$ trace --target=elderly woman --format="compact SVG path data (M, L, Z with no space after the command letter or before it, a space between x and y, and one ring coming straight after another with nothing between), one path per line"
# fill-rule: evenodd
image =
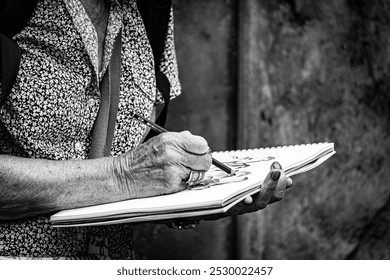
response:
M0 256L36 258L84 258L89 257L127 259L133 258L132 237L130 225L62 229L52 228L49 221L50 214L59 210L129 199L173 193L185 189L187 180L191 171L205 172L210 168L211 158L207 141L188 132L174 133L164 133L141 144L146 132L145 126L129 117L129 112L135 111L147 118L153 118L155 107L163 101L156 88L152 53L142 20L135 0L124 0L122 4L115 0L39 0L28 23L14 38L22 50L21 60L18 73L10 94L0 112ZM121 69L119 101L114 133L109 157L90 159L91 135L101 102L101 84L108 70L116 38L121 33ZM293 184L277 163L264 182L260 194L246 199L232 210L232 214L244 213L264 208L268 203L279 200L283 197L285 189ZM160 70L167 76L171 86L170 93L171 99L180 93L173 39L173 24L171 15Z

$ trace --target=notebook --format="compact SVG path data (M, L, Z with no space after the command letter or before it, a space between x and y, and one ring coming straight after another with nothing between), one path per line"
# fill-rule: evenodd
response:
M332 156L335 152L333 143L317 143L309 144L253 149L218 152L213 152L213 157L229 166L235 171L235 175L229 175L214 166L207 172L205 177L201 182L194 186L178 193L123 201L61 211L51 217L52 226L58 227L105 225L123 223L134 223L160 221L179 219L189 219L204 216L224 213L247 196L252 195L259 191L262 183L268 173L273 162L278 161L282 166L288 176L293 176L300 173L306 172L320 165Z

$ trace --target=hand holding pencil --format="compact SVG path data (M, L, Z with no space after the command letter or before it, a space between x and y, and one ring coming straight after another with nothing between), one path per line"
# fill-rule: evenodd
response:
M195 182L202 179L204 175L210 168L212 161L207 142L204 138L194 135L187 131L183 132L170 132L162 133L137 146L123 154L117 157L112 158L114 170L113 171L115 186L127 192L131 198L136 198L165 195L185 190Z
M133 112L132 115L137 120L151 128L152 130L158 133L161 133L168 132L167 130L153 122L138 114ZM221 162L213 158L212 159L212 164L219 168L228 174L234 175L234 171L229 167ZM210 152L212 151L210 150L209 150Z
M204 138L193 135L187 131L178 133L174 132L169 132L161 127L143 117L138 114L131 114L134 118L150 127L159 134L124 154L118 157L113 158L116 169L114 171L118 184L119 188L128 189L132 198L164 195L184 190L203 178L205 173L209 170L211 164L219 165L218 161L212 159L209 146ZM256 194L246 198L231 209L227 214L234 215L241 214L259 210L265 208L268 204L282 199L284 195L292 186L292 182L290 178L286 177L285 172L279 164L274 163L271 170L259 188L261 190ZM202 219L212 220L224 217L226 216L216 216L198 217ZM221 163L221 168L229 174L234 172L228 167Z

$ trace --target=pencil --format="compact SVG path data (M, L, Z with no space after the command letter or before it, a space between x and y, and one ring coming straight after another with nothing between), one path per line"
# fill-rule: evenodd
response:
M148 126L154 131L158 133L160 133L169 132L166 129L149 120L142 116L138 114L133 112L132 115L133 117L142 123ZM213 158L212 159L212 164L219 168L225 172L229 174L234 174L234 171L229 167L223 163Z

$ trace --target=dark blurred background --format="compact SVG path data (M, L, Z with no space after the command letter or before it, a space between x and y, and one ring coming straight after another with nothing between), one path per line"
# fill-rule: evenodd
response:
M187 129L206 138L213 150L220 150L330 141L334 142L337 154L317 169L294 177L294 188L282 202L267 207L265 211L213 222L203 222L196 230L178 231L169 229L162 225L140 225L135 227L135 243L138 259L390 259L390 170L389 165L390 145L389 138L390 124L390 0L174 0L176 46L183 94L173 102L168 121L168 129L178 131Z

